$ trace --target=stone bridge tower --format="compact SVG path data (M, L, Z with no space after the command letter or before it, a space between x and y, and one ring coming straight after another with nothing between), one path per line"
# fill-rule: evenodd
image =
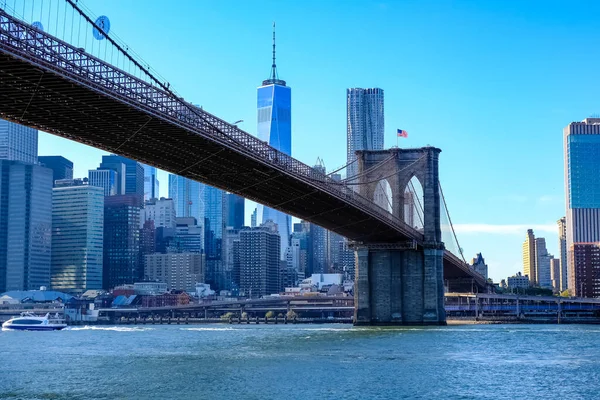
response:
M440 192L438 174L438 162L440 149L432 147L413 149L394 149L375 151L357 151L359 186L359 193L370 200L374 199L376 188L381 180L387 180L391 189L391 205L392 214L404 221L404 192L409 182L414 176L420 182L423 189L423 208L424 214L423 231L415 242L408 237L406 241L395 243L355 243L356 266L355 289L355 325L442 325L446 323L444 304L443 268L444 245L441 239L440 212Z

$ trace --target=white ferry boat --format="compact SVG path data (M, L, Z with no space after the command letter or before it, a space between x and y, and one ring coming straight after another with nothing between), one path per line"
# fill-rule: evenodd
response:
M20 317L15 317L3 323L1 328L4 330L19 330L40 331L59 330L63 329L67 326L63 319L59 318L57 313L53 318L48 312L45 316L39 316L29 313L22 313Z

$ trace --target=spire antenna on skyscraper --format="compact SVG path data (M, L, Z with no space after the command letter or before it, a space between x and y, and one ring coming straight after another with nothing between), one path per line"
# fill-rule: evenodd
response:
M276 34L275 30L276 26L274 20L273 25L273 50L272 69L270 78L274 80L278 79L276 67Z
M263 81L263 85L269 85L274 84L284 86L287 84L284 80L280 80L278 76L276 62L276 33L275 31L276 25L274 20L273 25L273 37L272 48L273 46L272 55L272 65L270 74L269 79Z

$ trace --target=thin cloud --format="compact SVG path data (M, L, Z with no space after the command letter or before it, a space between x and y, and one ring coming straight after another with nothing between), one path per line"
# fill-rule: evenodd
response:
M466 234L477 233L498 234L507 235L525 235L528 229L532 229L536 232L540 232L555 233L558 229L556 224L535 224L531 225L515 224L454 224L454 228L457 233L462 233Z

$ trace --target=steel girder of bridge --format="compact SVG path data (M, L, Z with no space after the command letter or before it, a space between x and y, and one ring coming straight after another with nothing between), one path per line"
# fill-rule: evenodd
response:
M41 31L0 11L0 117L154 166L161 169L229 191L316 224L354 240L361 241L393 242L408 238L422 241L422 235L391 214L356 193L350 188L335 182L327 176L273 148L251 135L168 92L133 76L71 45Z

